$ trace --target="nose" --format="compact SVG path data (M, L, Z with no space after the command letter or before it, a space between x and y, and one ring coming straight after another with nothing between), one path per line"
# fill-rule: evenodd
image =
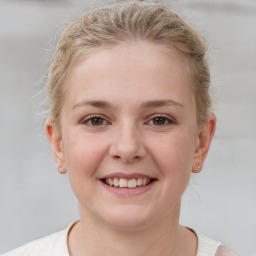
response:
M118 159L124 162L125 163L132 163L137 161L141 159L145 156L146 152L146 150L143 141L143 136L139 130L140 129L135 126L129 125L123 125L119 127L118 127L113 133L111 146L109 152L111 157Z

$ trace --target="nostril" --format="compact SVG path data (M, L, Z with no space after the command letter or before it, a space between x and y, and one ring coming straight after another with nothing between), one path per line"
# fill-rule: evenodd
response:
M129 162L136 161L140 160L142 157L138 155L133 156L131 155L112 155L112 159L113 158L116 160L121 160L125 162Z
M121 157L117 155L114 155L113 158L118 159L122 158Z

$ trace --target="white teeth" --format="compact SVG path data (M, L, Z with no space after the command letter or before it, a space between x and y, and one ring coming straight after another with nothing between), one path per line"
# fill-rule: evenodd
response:
M113 184L113 182L111 178L108 179L108 183L111 187Z
M140 178L136 179L134 178L130 179L120 178L107 178L106 180L105 178L105 183L111 186L113 186L123 188L136 188L136 187L148 185L150 183L150 179L146 178Z
M119 181L119 187L124 187L122 188L127 187L128 182L127 179L125 179L121 178Z
M128 180L128 188L135 188L136 186L136 179L132 179Z
M141 186L142 184L142 178L137 179L137 183L136 181L137 185L137 186Z
M114 178L113 183L114 186L117 187L119 186L119 182L117 178Z

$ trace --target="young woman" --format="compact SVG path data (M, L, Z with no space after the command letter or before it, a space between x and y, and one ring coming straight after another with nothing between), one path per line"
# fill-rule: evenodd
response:
M219 256L234 255L218 242L201 235L190 229L179 224L181 197L188 184L191 172L200 173L214 134L216 123L216 117L211 111L211 100L209 95L210 75L205 55L207 50L206 42L193 29L171 10L163 5L139 2L129 2L100 8L89 11L70 24L62 34L53 57L46 88L50 101L49 117L46 123L46 133L51 144L59 173L68 174L71 186L79 202L80 219L62 231L28 244L4 255L24 255L99 256L103 255L170 256Z

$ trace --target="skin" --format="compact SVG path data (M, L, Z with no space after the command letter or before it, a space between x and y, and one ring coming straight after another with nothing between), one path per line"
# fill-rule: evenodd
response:
M179 225L179 217L181 197L187 186L192 171L199 172L198 165L202 166L208 151L215 130L216 120L214 113L209 115L204 125L197 127L195 100L192 90L193 82L182 59L174 52L169 51L164 47L147 42L139 41L99 49L75 65L68 80L68 88L64 99L60 117L60 130L52 127L50 121L46 121L46 132L53 149L58 168L68 173L71 186L79 202L80 220L70 232L68 242L71 255L108 255L187 255L195 256L197 248L197 237L188 229ZM148 175L155 180L148 190L138 195L118 195L107 190L100 179L114 173L133 175Z

